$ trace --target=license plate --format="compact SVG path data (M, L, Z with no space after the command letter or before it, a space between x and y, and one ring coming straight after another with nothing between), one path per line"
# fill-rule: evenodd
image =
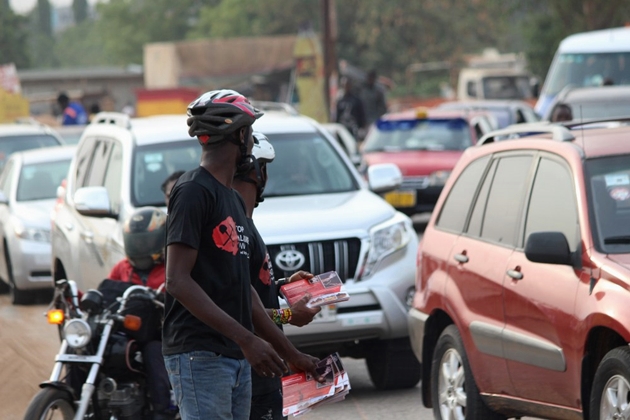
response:
M322 307L320 312L314 317L312 322L314 323L335 322L337 318L336 305L328 305Z
M396 207L411 207L415 206L416 202L416 191L394 191L389 193L385 194L385 200L393 206Z

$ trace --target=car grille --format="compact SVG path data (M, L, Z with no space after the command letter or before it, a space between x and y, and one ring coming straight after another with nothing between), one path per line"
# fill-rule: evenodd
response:
M418 177L404 177L400 189L424 189L428 187L429 181L429 177L425 176Z
M342 239L314 242L271 245L267 246L276 279L289 276L299 270L305 270L315 274L336 270L343 282L350 278L354 278L360 255L361 241L357 238Z

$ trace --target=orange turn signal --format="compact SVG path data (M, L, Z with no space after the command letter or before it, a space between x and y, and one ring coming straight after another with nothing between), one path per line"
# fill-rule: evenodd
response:
M64 311L60 309L52 309L47 312L47 320L49 324L61 325L64 321L65 317Z
M140 317L133 315L125 315L124 319L123 324L126 329L130 331L137 331L141 328L142 324L142 320Z

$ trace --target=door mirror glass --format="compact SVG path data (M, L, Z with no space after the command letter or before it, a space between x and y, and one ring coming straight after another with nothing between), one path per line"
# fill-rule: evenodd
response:
M527 239L525 247L525 255L528 260L534 262L550 264L573 265L572 256L566 236L560 232L539 232L531 233Z
M74 197L74 204L75 208L81 215L93 217L116 217L118 216L111 211L109 196L106 188L101 186L94 186L90 187L83 187L76 190Z
M377 164L369 166L367 171L369 186L372 191L376 193L382 193L394 190L402 184L402 174L397 165L389 163L387 164Z

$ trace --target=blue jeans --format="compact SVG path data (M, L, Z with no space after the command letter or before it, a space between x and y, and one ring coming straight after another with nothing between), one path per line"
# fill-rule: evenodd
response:
M201 351L167 356L163 357L182 420L249 420L251 397L251 367L245 359L240 360L226 357L213 352Z

